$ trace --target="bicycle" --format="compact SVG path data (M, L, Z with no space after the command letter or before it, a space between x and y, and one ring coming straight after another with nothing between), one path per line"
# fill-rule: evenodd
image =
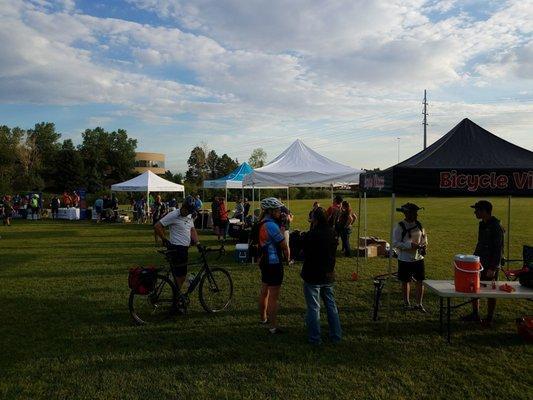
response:
M206 254L214 252L219 252L218 260L225 254L224 243L218 248L211 248L201 245L197 245L200 255L200 260L187 265L201 265L200 269L189 283L188 288L184 293L180 293L174 282L170 266L174 250L158 250L168 261L169 265L158 269L153 289L147 294L141 295L132 290L129 297L129 312L136 324L146 324L156 322L167 318L177 313L186 314L192 292L198 287L200 304L207 313L215 313L225 310L230 304L233 294L233 281L228 271L219 267L209 267Z

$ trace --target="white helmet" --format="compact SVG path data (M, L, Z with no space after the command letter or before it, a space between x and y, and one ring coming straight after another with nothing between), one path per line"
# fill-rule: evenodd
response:
M279 199L272 197L268 197L270 198L266 198L261 201L261 207L263 210L272 209L278 209L285 205L278 200Z

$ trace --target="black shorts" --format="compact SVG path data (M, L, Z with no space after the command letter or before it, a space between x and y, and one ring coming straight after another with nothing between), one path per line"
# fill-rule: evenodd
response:
M186 276L187 272L188 252L188 246L170 245L167 250L173 250L173 253L170 254L170 262L172 274L176 277L182 277Z
M425 280L425 268L424 259L412 262L407 262L398 260L398 279L403 282L409 282L413 279L420 282Z
M284 273L283 264L268 264L266 265L260 265L262 283L266 284L269 286L280 286L283 281Z

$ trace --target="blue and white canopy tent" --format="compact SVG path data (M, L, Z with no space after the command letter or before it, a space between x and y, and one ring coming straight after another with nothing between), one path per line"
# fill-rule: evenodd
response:
M252 167L246 162L244 162L229 174L220 178L213 180L208 180L204 181L203 186L204 189L225 189L226 203L227 201L227 195L228 189L241 189L244 197L244 188L252 189L252 186L243 185L244 177L254 171ZM261 188L266 189L288 189L288 187L284 185L258 185L254 187L260 190ZM252 197L254 197L254 193L252 193Z

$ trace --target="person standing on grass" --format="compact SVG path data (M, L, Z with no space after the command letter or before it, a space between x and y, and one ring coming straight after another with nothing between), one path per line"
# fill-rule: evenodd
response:
M40 209L39 202L39 195L35 193L34 193L31 198L30 204L32 213L32 219L36 219L35 220L39 219L39 213Z
M304 236L303 242L304 260L301 275L304 282L303 287L307 310L306 315L306 322L308 333L308 341L313 344L321 344L320 316L320 298L324 303L328 319L330 341L339 342L342 337L342 330L333 290L334 280L335 257L337 242L334 231L328 224L327 214L323 208L319 207L312 214L312 227Z
M478 239L474 254L480 257L480 262L483 268L479 278L483 281L497 280L503 254L504 238L504 230L499 220L492 215L493 206L489 201L481 200L472 205L476 218L480 220L478 231ZM489 327L492 325L496 304L496 299L490 297L487 301L487 318L481 321L479 314L479 299L472 299L473 310L471 314L462 318L463 321L469 321L482 322L484 326Z
M288 261L290 258L290 251L288 246L278 224L281 216L281 208L283 205L278 199L271 197L262 200L261 205L264 215L258 226L259 256L259 265L261 273L261 279L262 283L259 301L259 305L261 324L270 324L269 331L272 334L278 334L282 332L278 326L277 316L278 310L278 300L284 273L283 266L284 260Z
M57 195L54 195L52 199L51 200L50 206L51 206L52 217L53 219L57 219L58 217L58 212L60 204L60 201Z
M351 255L350 243L349 242L351 231L351 227L357 218L351 209L350 205L347 201L343 201L341 207L341 211L336 223L335 230L339 236L342 242L342 250L347 258Z
M426 311L422 303L424 289L423 282L425 279L425 272L424 257L426 253L427 241L427 236L425 231L418 219L418 212L421 208L412 203L407 203L396 209L404 214L405 217L403 221L399 222L394 229L393 234L393 248L397 249L398 255L398 277L402 284L402 288L404 304L404 310L418 310L425 313ZM416 282L416 305L411 307L410 300L410 283L413 278Z
M229 218L228 213L229 213L226 207L225 199L221 197L219 198L218 207L219 227L218 238L220 241L220 235L222 235L223 239L226 240L229 230Z
M154 233L161 239L163 244L168 250L173 250L171 264L172 273L177 287L180 291L187 274L188 250L190 246L199 244L198 235L194 226L194 217L197 211L195 204L195 199L189 195L184 200L181 208L170 212L158 221L154 226ZM170 235L168 240L166 237L165 227L169 228Z
M11 196L7 195L5 195L3 199L3 203L1 207L0 214L2 215L3 223L4 226L10 226L11 224L11 220L13 212L13 205L11 201Z
M280 227L283 234L285 238L286 243L290 248L289 236L290 238L290 227L291 223L293 220L293 215L289 209L285 206L282 206L280 209L281 213L280 218Z

